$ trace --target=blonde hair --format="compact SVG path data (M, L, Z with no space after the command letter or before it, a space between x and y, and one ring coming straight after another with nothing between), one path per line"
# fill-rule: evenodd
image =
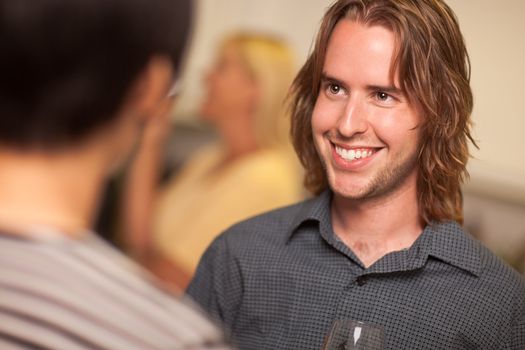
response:
M290 143L289 138L289 121L287 109L284 105L289 88L296 72L293 52L282 40L265 34L251 33L237 33L227 37L222 44L222 48L227 46L238 49L242 60L260 88L259 103L256 110L254 132L259 146L266 148L283 146Z

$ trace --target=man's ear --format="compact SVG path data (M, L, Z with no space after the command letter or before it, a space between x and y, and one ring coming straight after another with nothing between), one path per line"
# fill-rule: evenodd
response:
M168 90L171 85L174 74L171 62L168 57L158 55L151 58L131 87L126 102L128 109L134 110L137 114L146 119L153 117L157 114L159 106L164 104Z

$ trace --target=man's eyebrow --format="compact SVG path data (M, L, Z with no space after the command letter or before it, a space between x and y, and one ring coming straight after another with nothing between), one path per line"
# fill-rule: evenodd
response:
M367 88L367 90L372 91L379 91L387 93L398 94L404 94L403 90L393 85L384 86L376 85L368 85Z
M336 84L344 86L345 84L340 80L331 76L324 72L321 75L321 81L324 82L329 82L336 83Z

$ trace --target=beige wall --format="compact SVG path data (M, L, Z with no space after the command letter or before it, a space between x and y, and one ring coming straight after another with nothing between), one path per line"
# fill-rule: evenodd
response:
M475 122L475 137L479 141L480 151L474 150L475 159L471 163L472 182L467 189L498 195L525 204L525 134L525 96L522 92L525 76L525 0L449 0L459 19L471 57L472 69L472 83L475 99L475 105L473 117Z
M522 143L522 134L525 130L525 96L522 89L525 79L525 0L448 0L459 19L471 57L472 67L472 84L475 96L475 108L473 117L475 122L474 134L480 145L480 151L472 150L476 158L469 166L473 178L466 190L504 198L525 204L525 147ZM324 10L332 1L324 0L200 0L200 11L185 81L185 92L180 100L177 113L181 118L193 116L203 92L201 83L203 73L213 57L216 43L226 33L239 28L245 28L270 31L287 39L296 50L299 64L304 61Z

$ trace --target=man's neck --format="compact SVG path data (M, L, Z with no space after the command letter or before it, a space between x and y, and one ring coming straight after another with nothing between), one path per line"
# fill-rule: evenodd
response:
M77 235L91 226L97 205L97 196L102 184L104 176L101 166L95 166L101 162L94 154L82 151L47 154L36 152L19 152L0 150L0 230L5 230L13 234L24 234L33 227L49 227L70 235Z
M364 201L351 201L334 194L331 207L331 213L334 232L358 257L367 268L386 254L408 248L412 245L422 232L423 226L419 212L415 185L402 188L384 198Z

